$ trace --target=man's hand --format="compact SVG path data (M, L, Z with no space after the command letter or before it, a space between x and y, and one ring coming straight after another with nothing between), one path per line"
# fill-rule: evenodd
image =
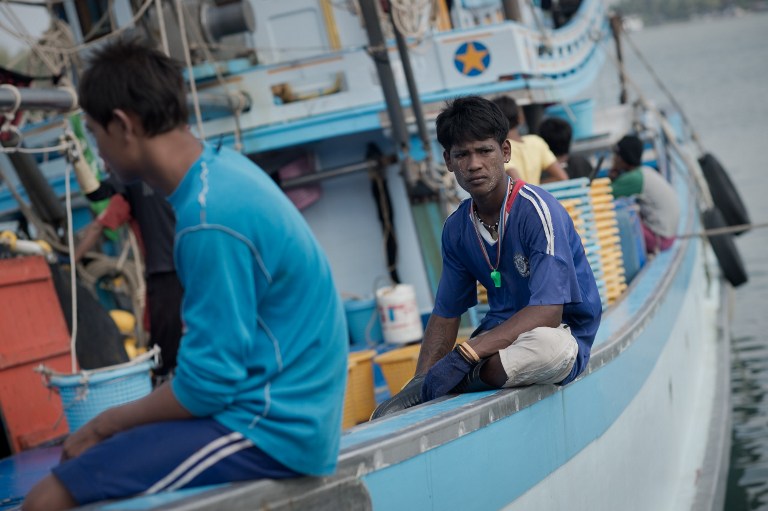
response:
M95 445L112 436L117 432L117 427L112 421L110 414L111 410L107 410L94 418L88 422L67 438L63 445L62 458L62 462L76 457Z
M87 423L68 438L65 442L62 460L73 458L81 454L91 447L103 441L120 432L145 424L171 420L189 419L193 417L191 413L184 409L173 394L170 383L165 383L143 398L105 411Z
M413 378L395 395L378 405L371 416L370 420L374 420L417 405L422 403L422 396L421 398L422 387L425 375L418 375Z
M462 357L456 350L454 350L437 362L428 372L422 387L422 399L424 402L432 400L447 394L462 381L464 377L472 369L473 365Z
M416 375L423 375L437 362L452 350L456 341L461 319L460 317L452 318L444 318L433 313L429 319L420 351L416 371Z

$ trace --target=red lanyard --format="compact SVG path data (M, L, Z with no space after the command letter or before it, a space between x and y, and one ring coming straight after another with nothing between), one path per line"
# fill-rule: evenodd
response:
M496 265L492 264L484 244L482 236L479 231L477 225L472 216L475 210L473 201L471 202L469 211L470 221L474 228L481 251L491 271L490 276L496 288L501 287L501 275L498 270L501 260L501 253L503 238L506 231L506 225L512 206L520 188L525 184L522 180L513 181L509 178L506 195L499 215L499 226L497 244L497 250Z

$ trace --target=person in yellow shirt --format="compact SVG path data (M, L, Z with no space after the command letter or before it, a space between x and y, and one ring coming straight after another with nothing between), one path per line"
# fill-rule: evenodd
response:
M512 147L510 160L505 166L505 171L514 179L521 179L527 183L538 185L544 182L567 180L568 176L545 141L536 134L520 135L519 126L524 123L524 115L514 99L508 96L499 96L493 100L508 120L510 128L507 137Z

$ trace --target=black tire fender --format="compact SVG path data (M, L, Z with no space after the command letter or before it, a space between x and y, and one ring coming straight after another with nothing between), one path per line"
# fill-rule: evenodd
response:
M737 225L750 224L750 218L747 210L736 188L725 169L717 159L710 153L706 153L698 160L707 183L715 205L721 212L726 226L733 226Z
M737 287L747 282L748 278L745 266L739 252L732 234L718 234L720 235L707 236L712 247L724 277L732 286ZM707 210L702 213L702 221L706 230L726 227L727 225L720 210L716 206Z

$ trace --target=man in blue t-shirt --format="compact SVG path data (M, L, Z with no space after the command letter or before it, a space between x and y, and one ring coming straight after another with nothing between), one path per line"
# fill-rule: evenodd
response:
M549 193L537 187L506 177L504 165L510 154L506 120L496 104L478 97L466 97L454 100L437 118L437 137L444 150L444 159L449 170L454 173L458 183L470 195L445 222L442 238L443 268L433 311L426 329L415 377L391 402L385 404L383 414L450 393L542 383L565 384L576 378L586 367L602 310L597 287L580 239L567 212ZM461 315L477 303L476 281L487 288L490 310L473 336L465 343L454 348Z
M233 481L331 474L337 462L347 361L347 335L343 307L332 282L329 264L304 219L268 175L240 153L203 144L188 131L183 77L179 65L159 52L132 42L119 42L99 48L80 81L80 101L102 157L124 182L140 178L167 195L176 215L175 263L184 291L182 314L184 327L174 379L142 399L103 412L71 435L64 444L63 462L31 490L24 503L24 510L62 509L95 501Z

